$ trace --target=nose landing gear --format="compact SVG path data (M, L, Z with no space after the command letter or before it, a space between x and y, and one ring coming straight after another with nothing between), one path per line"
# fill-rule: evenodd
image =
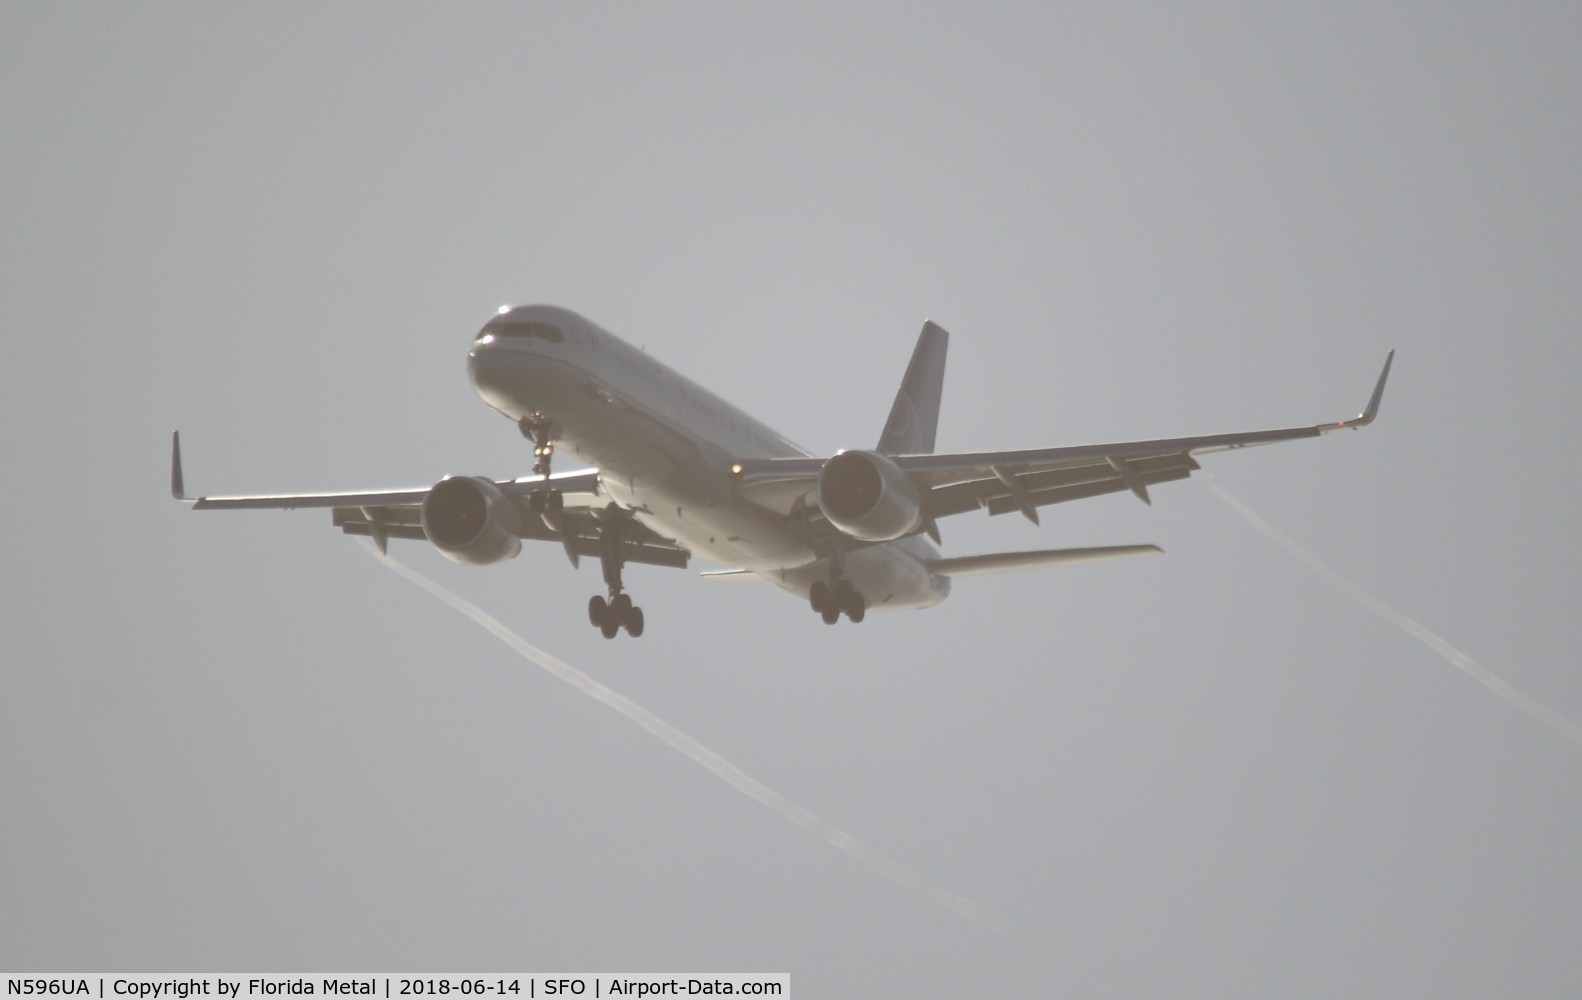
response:
M537 460L533 468L534 475L549 476L554 449L554 443L551 436L552 421L541 412L535 411L519 419L518 426L523 436L534 442L534 454Z
M815 581L810 588L809 602L813 610L820 615L825 624L834 625L844 613L854 624L864 621L867 608L866 600L853 586L850 581L843 578L836 578L832 584L827 584L823 581Z
M523 436L534 442L534 453L536 460L532 470L534 474L544 477L546 482L543 488L536 491L528 496L529 510L535 514L558 513L563 509L563 495L548 485L554 449L552 434L552 421L541 412L535 411L519 419L518 426Z

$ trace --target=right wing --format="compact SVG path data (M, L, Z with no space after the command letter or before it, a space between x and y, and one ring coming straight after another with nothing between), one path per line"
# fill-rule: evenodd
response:
M1149 504L1148 486L1186 478L1198 468L1197 455L1320 436L1339 430L1365 427L1376 419L1394 353L1390 351L1363 413L1355 418L1308 426L1198 436L997 452L898 455L890 457L909 476L923 498L923 515L930 526L935 519L983 508L993 515L1018 511L1037 524L1037 507L1128 490ZM786 514L804 510L809 517L819 517L814 489L826 458L790 458L740 461L732 469L743 497Z
M178 431L173 436L171 482L172 496L195 509L273 509L330 508L333 524L346 534L372 538L383 552L389 539L428 540L421 523L422 504L432 487L356 492L194 497L186 495ZM522 539L559 542L575 566L582 555L598 558L601 551L601 523L609 508L598 469L587 469L553 475L491 482L518 508ZM691 552L645 526L636 518L622 517L620 534L625 561L680 568L688 564ZM562 494L564 508L552 516L533 511L530 505L530 495L547 487Z

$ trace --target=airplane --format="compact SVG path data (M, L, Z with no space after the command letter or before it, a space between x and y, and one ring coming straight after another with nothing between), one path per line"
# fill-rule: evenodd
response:
M1025 450L938 454L934 450L949 333L926 321L876 446L817 456L585 318L555 305L504 306L471 338L467 369L476 392L535 445L532 476L507 480L449 475L430 487L343 493L192 497L185 493L179 430L172 439L172 496L198 510L328 508L342 533L371 538L383 554L390 538L427 540L454 563L484 566L517 556L523 540L560 543L574 568L583 556L599 560L606 591L588 601L588 621L606 637L643 635L644 615L624 587L623 568L630 563L685 568L693 555L730 568L702 573L711 580L766 580L806 601L826 624L863 621L869 610L921 609L941 602L955 577L1161 553L1155 544L1124 545L941 556L939 520L971 511L1021 514L1036 526L1043 506L1125 491L1150 504L1149 487L1186 478L1200 467L1195 456L1367 427L1377 414L1395 351L1390 351L1364 411L1355 419L1281 429ZM552 473L553 454L561 444L596 467Z

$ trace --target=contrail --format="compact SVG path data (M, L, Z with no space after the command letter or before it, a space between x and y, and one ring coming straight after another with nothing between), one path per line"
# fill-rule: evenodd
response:
M673 749L681 753L745 795L899 885L963 917L1005 934L1012 929L1007 919L995 911L921 877L749 775L706 746L638 704L554 656L534 646L485 611L414 570L377 552L371 544L364 549L394 572L423 589L490 632L519 655L634 722Z
M1582 743L1582 729L1542 703L1516 689L1493 672L1408 616L1377 599L1338 574L1245 505L1205 476L1207 487L1257 530L1278 544L1323 578L1382 618L1418 640L1456 667L1471 676L1504 700L1578 743Z

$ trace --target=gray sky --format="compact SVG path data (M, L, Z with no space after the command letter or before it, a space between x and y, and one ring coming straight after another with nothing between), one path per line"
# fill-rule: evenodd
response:
M495 568L457 568L416 542L394 554L911 871L1006 915L1004 936L908 892L742 795L375 563L316 512L191 514L165 496L169 430L183 428L189 487L208 492L424 485L447 473L525 474L532 458L520 436L470 392L463 365L468 337L500 303L552 302L576 309L816 450L872 444L924 317L953 331L940 449L1043 445L1308 423L1356 414L1389 347L1400 351L1379 424L1369 431L1206 459L1215 481L1348 580L1424 625L1563 717L1582 722L1575 647L1579 391L1578 9L1574 4L1063 7L632 5L0 5L0 407L8 473L0 721L0 969L787 970L805 995L1060 993L1094 996L1575 996L1582 992L1582 748L1507 703L1291 557L1196 481L1054 509L1043 522L965 517L944 524L947 552L1155 541L1166 557L960 582L944 606L829 628L780 592L639 567L628 578L649 619L642 641L602 641L581 611L599 576L547 547Z

